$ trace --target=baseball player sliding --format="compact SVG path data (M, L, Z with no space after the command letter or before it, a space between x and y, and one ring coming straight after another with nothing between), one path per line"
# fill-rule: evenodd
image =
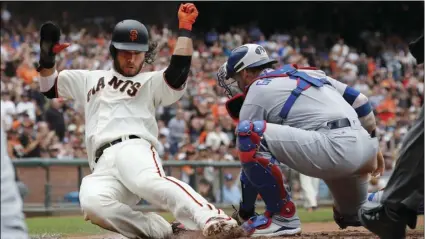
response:
M173 228L170 223L156 213L145 213L134 211L131 207L144 198L150 203L170 211L178 221L184 224L188 230L202 230L204 236L222 238L229 232L238 227L237 222L209 203L188 185L174 178L165 175L156 150L158 143L158 129L155 117L155 108L161 105L170 105L180 99L185 91L187 78L190 70L193 47L191 36L192 25L199 14L194 4L185 4L180 6L178 13L179 25L179 36L168 67L160 71L140 73L144 63L153 63L155 45L149 42L148 31L143 24L135 20L125 20L118 23L113 30L110 51L114 63L110 71L65 70L58 73L55 68L55 55L70 45L59 43L61 29L49 22L41 26L41 53L38 70L41 76L40 85L41 91L48 98L62 97L75 100L85 106L86 142L89 164L93 172L83 179L80 191L80 203L86 219L101 227L121 234L129 238L166 238L173 234Z
M218 72L219 85L224 88L231 98L226 105L229 112L234 119L239 120L237 127L239 158L242 164L241 182L243 195L238 212L233 214L252 237L263 236L295 235L301 233L301 224L296 212L296 207L284 185L282 172L276 164L276 160L301 173L308 176L324 179L334 197L334 220L342 228L349 226L361 226L356 212L366 200L369 173L376 175L383 173L383 159L375 133L375 118L367 97L354 89L325 75L323 71L312 68L301 68L294 65L286 65L276 70L271 68L276 61L270 58L262 46L254 44L246 44L233 50L227 61ZM255 202L259 193L266 204L266 212L260 216L255 214Z

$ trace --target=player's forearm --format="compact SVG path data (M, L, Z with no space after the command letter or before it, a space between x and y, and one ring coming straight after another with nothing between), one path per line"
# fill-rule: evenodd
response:
M55 68L51 68L47 69L42 69L40 72L40 92L46 96L47 98L52 99L57 97L56 90L56 88L58 73Z
M177 41L173 55L171 57L170 64L164 73L164 77L168 84L170 86L175 89L181 89L185 84L189 74L191 63L192 56L193 52L193 46L192 39L188 37L184 36L180 36Z
M358 117L361 122L362 127L366 129L371 135L375 133L376 125L375 117L373 111L372 107L367 97L354 88L345 85L345 86L339 90L344 89L343 94L342 92L343 97L346 101L348 103L353 107L356 112Z
M372 107L367 99L367 97L361 94L360 95L359 97L362 96L366 99L362 100L366 102L357 107L353 106L357 114L363 128L365 128L370 134L374 136L376 127L376 122Z
M359 117L359 119L363 128L365 128L370 134L374 134L376 129L376 122L375 117L373 112L370 112L369 114L363 117Z
M42 68L40 71L40 76L42 77L46 77L50 76L55 73L56 69L55 67L51 68Z
M193 53L193 42L191 38L187 36L181 36L185 33L180 33L181 37L180 35L177 40L173 54L173 55L182 56L189 56L191 57Z
M195 22L198 15L198 12L196 8L193 3L181 4L178 12L179 26L179 36L177 40L173 54L170 61L170 65L164 73L164 77L167 83L170 87L174 89L179 90L183 89L189 74L191 62L193 51L192 30L192 26Z
M375 134L376 126L376 122L373 110L371 105L367 98L367 97L362 94L359 95L360 100L357 100L363 103L359 106L353 103L353 107L355 110L361 123L362 127L366 129L370 134L374 136Z

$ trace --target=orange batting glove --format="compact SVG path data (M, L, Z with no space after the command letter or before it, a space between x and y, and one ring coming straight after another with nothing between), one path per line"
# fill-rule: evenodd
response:
M181 4L178 13L179 25L179 29L183 29L191 31L192 30L192 26L195 22L198 15L198 11L194 4L190 3L185 3L187 4Z
M72 44L68 43L64 43L60 44L59 43L55 45L54 46L52 50L55 54L59 53L63 50L70 46Z

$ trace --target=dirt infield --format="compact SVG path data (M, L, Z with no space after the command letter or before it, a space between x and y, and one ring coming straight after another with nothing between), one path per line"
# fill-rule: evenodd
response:
M292 238L313 239L329 239L327 238L337 239L364 238L378 238L370 233L365 229L361 227L357 228L349 228L345 230L340 230L335 223L331 222L327 222L325 223L304 223L302 226L302 234L299 236L295 236ZM424 238L424 221L423 217L418 218L417 230L409 230L407 238L410 239L415 239ZM114 234L108 234L110 235L87 236L79 236L65 237L68 239L124 239L124 237ZM172 239L202 239L203 237L200 232L186 232L176 236ZM237 239L245 239L249 237L241 237Z
M317 239L321 238L326 239L331 238L336 239L345 238L343 239L354 238L378 238L363 228L349 228L345 230L340 230L335 224L331 222L326 223L306 223L302 225L302 234L299 236L292 236L292 238L313 239ZM199 232L188 232L175 237L177 239L198 239L203 238ZM423 228L420 230L410 230L407 238L414 239L424 238L424 233ZM240 237L237 239L245 239L250 237ZM268 237L259 237L259 239L265 239ZM277 238L289 238L287 237L274 237ZM422 223L423 226L423 220Z

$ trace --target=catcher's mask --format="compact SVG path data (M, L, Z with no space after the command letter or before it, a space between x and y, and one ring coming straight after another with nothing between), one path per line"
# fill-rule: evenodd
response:
M225 89L227 95L231 97L235 95L235 90L239 91L238 93L243 90L238 87L238 81L241 79L238 79L237 74L238 73L245 69L253 68L265 65L277 63L276 60L269 57L266 51L261 45L255 44L245 44L233 50L226 63L221 66L217 74L219 85Z
M242 92L243 91L239 89L238 85L237 80L229 77L228 78L226 66L227 68L227 63L224 63L219 69L217 73L217 75L218 85L224 89L226 94L228 98L231 98L237 94Z

